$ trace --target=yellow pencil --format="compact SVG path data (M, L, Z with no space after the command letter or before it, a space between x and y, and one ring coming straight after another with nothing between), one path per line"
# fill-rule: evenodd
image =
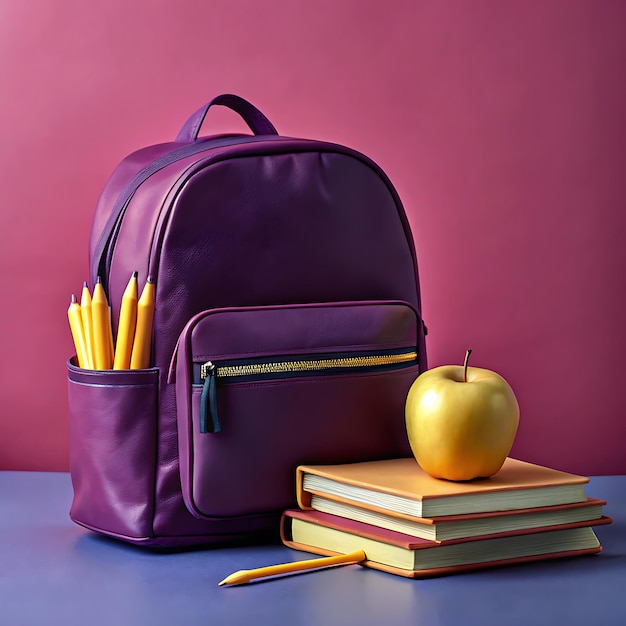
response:
M152 331L155 303L155 285L151 276L147 276L147 281L142 291L137 308L137 318L135 335L132 349L132 353L130 365L130 369L141 369L148 368L150 364L150 356Z
M84 282L81 297L80 308L87 353L87 367L94 370L95 367L93 332L93 328L91 306L91 297L87 282Z
M109 355L108 357L110 364L109 368L112 368L114 360L114 355L115 353L113 336L112 329L112 314L111 307L109 304L107 307L106 327L106 332L108 339Z
M92 317L95 357L95 369L102 370L111 369L112 363L112 358L110 345L111 341L111 326L108 302L99 276L93 292L92 303Z
M123 294L122 298L115 351L113 369L117 370L130 368L131 356L137 319L137 300L138 296L137 279L138 273L134 272L131 277Z
M81 308L77 301L76 295L72 294L71 298L71 302L68 309L68 318L77 356L79 367L83 368L87 368L87 350L84 333L81 315Z
M230 575L220 582L218 586L246 583L254 579L262 578L300 571L310 571L321 568L343 564L355 564L364 561L366 557L365 551L357 551L350 553L336 556L300 561L248 570L240 570Z

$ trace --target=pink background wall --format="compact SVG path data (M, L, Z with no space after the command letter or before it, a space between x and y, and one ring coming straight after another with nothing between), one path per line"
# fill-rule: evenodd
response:
M87 242L93 208L104 182L118 161L133 149L173 138L188 114L220 92L238 92L264 110L282 133L337 141L366 152L389 173L406 205L418 249L431 366L461 361L467 346L474 349L473 364L496 370L509 380L519 399L523 416L513 454L525 459L587 474L626 473L625 357L626 181L625 3L618 0L468 1L380 0L110 0L106 2L11 0L0 4L0 346L0 469L66 470L68 450L65 361L72 350L66 315L69 298L87 276ZM223 110L211 114L210 133L242 128L233 115Z

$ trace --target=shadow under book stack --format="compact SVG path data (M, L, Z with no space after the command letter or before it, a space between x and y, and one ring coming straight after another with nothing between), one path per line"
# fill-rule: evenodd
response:
M584 491L589 478L509 458L494 477L466 482L452 482L433 478L421 469L412 457L332 466L300 466L297 470L297 498L300 509L285 510L281 523L281 537L286 546L326 556L363 549L367 556L366 566L409 577L423 577L524 562L598 553L602 548L591 526L611 523L611 518L602 514L605 501L588 497Z

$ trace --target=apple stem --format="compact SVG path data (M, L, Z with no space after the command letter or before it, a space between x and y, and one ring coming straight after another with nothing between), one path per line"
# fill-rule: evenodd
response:
M471 349L467 349L464 361L464 382L467 382L467 373L469 357L470 357L472 351Z

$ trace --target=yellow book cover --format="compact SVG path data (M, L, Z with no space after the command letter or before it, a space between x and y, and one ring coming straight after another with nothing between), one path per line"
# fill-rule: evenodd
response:
M420 517L432 517L524 509L582 502L586 501L585 486L589 478L507 457L501 470L492 477L464 482L455 482L434 478L421 469L413 457L336 465L302 465L297 468L296 479L298 504L303 509L311 509L311 497L315 494L386 513Z

